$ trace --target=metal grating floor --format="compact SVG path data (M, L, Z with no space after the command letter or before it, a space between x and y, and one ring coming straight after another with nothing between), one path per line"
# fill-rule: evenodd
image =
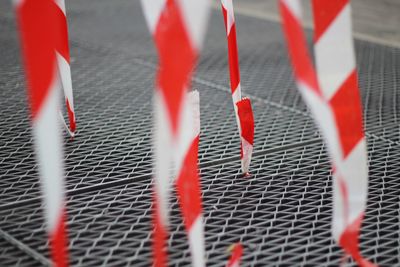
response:
M338 266L343 254L330 237L331 203L331 180L329 162L319 135L294 85L279 24L238 15L237 20L243 91L252 98L256 121L255 155L251 166L253 175L249 180L239 177L239 143L229 90L225 35L220 11L213 11L207 39L193 85L201 94L201 121L200 160L206 234L207 266L223 266L229 256L225 249L232 243L240 240L245 248L242 266ZM79 133L72 143L65 135L65 155L68 223L72 266L151 266L151 210L152 164L151 147L152 125L151 102L154 71L157 60L141 11L139 1L117 0L70 0L67 7L70 25L73 80ZM2 1L0 5L0 102L0 258L0 266L49 266L49 261L36 166L34 159L15 24L9 1ZM400 266L400 183L397 176L400 171L400 131L398 117L400 100L397 91L400 81L400 50L366 42L356 42L359 77L363 100L370 164L370 180L368 208L362 230L362 253L381 266ZM173 198L171 234L168 245L171 266L190 266L190 256L177 203Z

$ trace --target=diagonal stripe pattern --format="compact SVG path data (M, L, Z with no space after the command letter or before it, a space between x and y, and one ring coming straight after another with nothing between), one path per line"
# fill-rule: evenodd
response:
M59 96L61 83L59 78L55 51L58 27L52 0L25 0L15 2L21 40L21 44L25 66L29 99L32 117L32 124L36 155L39 167L42 191L44 196L46 219L52 258L54 266L61 267L68 266L67 239L65 223L66 219L64 196L63 165L63 156L61 135L57 113L60 107Z
M222 12L226 29L228 48L228 55L229 65L230 81L233 104L234 104L235 115L241 140L241 157L242 173L248 173L253 150L254 138L254 124L253 111L252 111L250 99L242 99L240 80L240 75L236 34L236 27L232 0L221 0ZM246 114L249 116L244 116L241 114Z
M192 264L197 267L204 266L204 242L201 195L197 162L200 127L199 98L198 92L186 93L190 86L191 77L201 46L205 31L208 13L208 1L174 0L142 0L144 14L153 37L159 54L159 65L156 80L156 88L154 100L155 118L155 134L154 138L155 154L154 223L154 240L153 245L155 266L166 266L167 256L165 249L165 240L167 236L169 220L168 211L168 204L171 184L175 185L183 218L188 236L192 257Z
M363 130L360 99L358 89L351 35L350 14L345 12L345 21L337 21L336 15L332 14L340 11L349 12L344 9L345 5L349 8L347 1L314 1L314 18L316 22L316 42L315 47L318 77L308 53L306 42L301 23L301 11L300 0L280 0L280 6L287 43L298 87L324 137L333 166L333 192L334 210L332 226L332 234L345 251L355 259L360 266L375 266L360 255L358 244L358 238L367 200L368 178L366 143ZM331 23L337 23L336 28L330 29Z
M69 122L69 132L72 138L75 134L76 128L76 123L74 107L73 94L71 74L70 63L70 56L68 38L68 29L66 13L64 0L54 0L54 4L53 6L59 29L58 27L56 42L56 54L59 72L61 80L65 98L66 106L68 114ZM61 116L62 120L65 117Z

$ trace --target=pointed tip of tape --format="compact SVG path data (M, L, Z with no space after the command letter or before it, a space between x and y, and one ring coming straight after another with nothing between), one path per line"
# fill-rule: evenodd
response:
M74 138L76 134L76 132L75 131L71 131L69 127L68 127L62 114L60 110L59 112L59 115L63 125L64 125L64 127L69 135L70 135L71 139L75 139Z
M199 91L197 90L191 90L193 91L189 91L187 94L187 95L192 102L199 102Z
M245 174L249 173L249 165L247 161L246 159L245 161L244 157L241 161L241 170L243 175L245 175Z

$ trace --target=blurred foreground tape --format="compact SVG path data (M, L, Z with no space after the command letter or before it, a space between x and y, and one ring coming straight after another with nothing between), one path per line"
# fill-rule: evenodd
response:
M367 201L368 179L368 172L365 135L363 131L360 99L358 89L351 32L350 9L349 2L345 0L325 1L313 0L316 35L315 46L318 78L307 50L306 42L301 23L301 10L300 1L294 0L280 0L280 6L285 33L298 87L305 101L309 107L323 136L327 146L333 166L333 178L334 210L332 226L332 232L333 236L343 249L355 259L360 266L376 266L360 256L359 245L359 233Z
M56 53L57 38L59 27L56 14L55 3L51 0L26 0L15 2L25 66L29 98L32 117L32 124L36 155L39 167L42 191L44 196L47 227L54 266L61 267L68 266L67 238L65 226L66 218L64 196L64 183L63 152L58 114L60 106L60 97L61 83L57 66Z

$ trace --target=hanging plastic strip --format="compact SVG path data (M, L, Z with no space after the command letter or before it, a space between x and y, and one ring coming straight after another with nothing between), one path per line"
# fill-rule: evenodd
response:
M332 14L329 14L321 20L317 17L315 50L317 63L318 78L307 49L307 45L301 22L301 11L300 0L280 0L280 6L285 34L298 88L313 115L326 143L333 167L333 203L332 234L335 239L347 253L353 257L360 266L376 266L361 256L359 249L359 234L367 202L368 176L366 142L363 130L361 107L355 72L354 56L352 51L351 30L348 17L343 21L333 19ZM314 2L314 11L321 12L320 16L325 16L318 7L319 3ZM329 1L329 4L324 2L330 10L338 1ZM332 21L340 24L326 31ZM347 16L349 11L344 9L342 15ZM351 35L344 36L337 35L346 35L346 31Z
M236 35L236 27L232 0L221 0L222 11L224 19L227 37L229 69L230 77L230 82L233 104L240 137L241 137L241 163L242 171L246 176L248 173L253 151L254 139L254 118L250 100L249 98L242 98L240 79L240 73L238 51Z

